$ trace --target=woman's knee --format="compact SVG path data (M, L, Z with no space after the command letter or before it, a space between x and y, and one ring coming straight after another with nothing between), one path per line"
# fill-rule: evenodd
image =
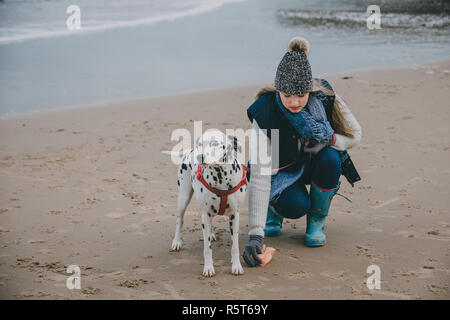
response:
M339 153L336 149L329 147L323 149L316 155L315 159L316 165L323 167L332 168L339 170L341 169L341 162Z
M325 148L315 156L312 174L312 181L317 185L324 188L334 188L337 184L342 173L340 156L338 151L336 149L329 147Z
M300 190L298 186L294 185L284 191L280 196L274 203L273 205L278 214L286 218L295 219L299 218L306 214L309 210L311 205L310 198L306 189L303 185L304 190Z

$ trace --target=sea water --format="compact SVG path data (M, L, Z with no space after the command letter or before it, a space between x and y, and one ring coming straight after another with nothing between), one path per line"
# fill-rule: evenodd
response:
M90 105L111 101L145 98L249 84L273 82L277 66L286 49L289 39L298 35L307 38L311 44L309 58L314 74L334 73L352 69L401 65L450 57L450 1L440 0L421 1L415 0L377 1L380 11L380 29L369 29L367 8L374 1L358 0L96 0L0 0L0 116L4 117L75 106ZM65 11L71 4L80 8L80 29L69 30L66 24L70 14Z

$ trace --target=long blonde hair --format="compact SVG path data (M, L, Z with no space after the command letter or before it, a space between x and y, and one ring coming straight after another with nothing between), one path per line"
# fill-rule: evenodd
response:
M332 116L331 126L336 133L352 138L354 138L353 131L347 126L343 115L341 111L341 102L335 98L333 107ZM318 81L314 81L314 85L313 90L309 93L316 92L320 91L330 96L334 95L333 91L330 90L322 86ZM260 89L256 95L255 99L257 99L261 96L266 93L272 92L276 92L276 89L272 86L267 86Z

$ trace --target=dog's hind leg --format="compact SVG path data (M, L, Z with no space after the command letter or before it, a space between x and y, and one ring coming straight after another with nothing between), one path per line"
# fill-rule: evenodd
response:
M214 269L212 255L211 240L211 218L205 210L202 214L202 228L204 240L204 265L203 274L205 277L209 277L214 275L215 273Z
M215 241L217 240L215 235L213 231L212 225L211 224L210 237L211 241Z
M239 233L239 212L237 211L232 215L230 216L230 220L229 222L230 226L230 230L232 242L231 257L232 269L232 273L236 275L243 274L244 272L240 262L239 245L238 239Z
M193 194L193 190L192 185L190 179L190 173L187 169L183 174L179 175L178 181L179 187L178 203L177 208L178 214L177 218L176 229L174 238L172 242L172 251L179 251L182 246L182 239L181 235L183 227L185 211L191 199Z

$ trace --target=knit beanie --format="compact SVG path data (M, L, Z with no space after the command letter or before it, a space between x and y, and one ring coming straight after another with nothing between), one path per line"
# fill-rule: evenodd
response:
M300 37L296 37L291 39L288 45L288 52L286 52L278 66L274 83L276 90L290 94L303 94L312 91L313 85L311 67L307 58L307 54L309 51L310 46L308 41Z

